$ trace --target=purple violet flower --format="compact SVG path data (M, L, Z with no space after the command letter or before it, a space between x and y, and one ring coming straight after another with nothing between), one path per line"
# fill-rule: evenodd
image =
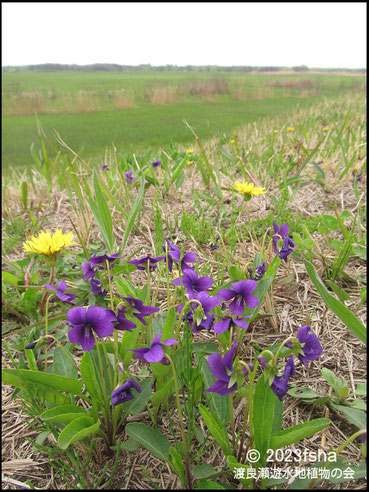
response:
M288 224L283 224L279 227L273 219L273 226L274 234L272 238L272 242L274 251L276 255L278 254L281 259L287 263L287 256L292 253L295 246L294 242L289 238L288 234L289 232L289 228ZM279 240L283 240L284 244L282 248L278 251L278 244ZM269 235L269 230L268 233Z
M149 266L149 270L150 272L154 271L157 267L156 263L165 260L165 256L156 257L154 258L149 255L146 256L140 259L127 261L127 263L130 263L136 266L138 270L141 270L146 271L147 267L148 264Z
M136 357L151 363L155 363L160 362L165 365L169 365L169 361L164 356L165 354L162 346L170 346L179 343L177 340L171 338L161 342L160 341L163 335L158 333L154 338L149 348L146 347L137 349L126 349L134 352Z
M279 252L278 255L280 259L284 260L285 263L287 263L287 256L293 252L293 249L295 246L294 242L293 242L288 236L283 239L284 241L284 245Z
M197 295L192 298L196 300L200 301L202 307L205 315L206 317L208 316L210 311L220 304L221 300L216 296L210 296L208 292L204 291L200 291ZM198 307L198 303L192 303L190 307L194 310Z
M250 278L254 280L258 281L265 275L266 269L266 265L265 260L262 264L256 267L255 268L255 275L253 275L253 269L252 267L248 267L247 269L250 274Z
M107 294L108 290L102 290L101 285L101 280L93 278L91 278L90 281L91 290L94 295L99 295L102 297L103 297Z
M43 284L43 286L50 290L56 290L56 297L58 297L63 303L64 304L75 304L74 298L75 298L77 294L67 293L66 294L67 286L67 285L65 281L60 281L57 283L57 287L55 287L49 284ZM50 302L54 302L55 298L54 298L50 300Z
M156 162L152 162L152 167L159 167L161 165L161 161L154 161Z
M307 362L311 360L315 360L319 358L323 351L323 349L316 334L313 333L309 334L311 327L309 326L303 326L298 329L296 336L302 346L303 354L298 354L298 357L305 367L307 367ZM288 341L285 345L290 348L293 346L292 341Z
M227 318L216 315L219 319L220 317L222 321L217 321L214 325L214 332L218 334L222 333L228 330L229 327L231 323L241 327L242 328L246 329L249 327L248 323L244 320L253 316L254 315L250 315L243 317L237 318L231 317Z
M231 393L235 390L237 386L237 382L235 382L230 388L229 385L231 378L231 374L233 370L233 356L237 346L237 342L238 341L234 340L232 348L224 355L223 360L220 353L211 354L208 358L208 363L212 373L218 380L213 383L208 389L205 389L206 392L213 392L217 393L222 396L227 395Z
M102 171L109 170L109 168L107 164L103 164L102 168L100 169L104 170Z
M101 338L113 335L114 327L113 323L117 321L116 317L113 311L102 307L95 306L81 307L77 306L70 309L67 314L68 324L72 329L67 333L71 343L80 343L84 351L90 351L95 345L95 339L94 332Z
M250 293L255 290L257 286L257 282L254 280L241 280L231 284L234 289L222 289L217 292L217 295L222 299L226 301L233 299L229 306L229 308L234 315L238 316L242 316L244 311L244 303L249 308L256 308L259 304L259 299L255 296Z
M218 243L217 245L219 238L220 240L220 236L218 233L215 239L215 243L210 245L210 250L213 251L217 249L219 249Z
M128 305L124 307L126 312L131 315L136 317L142 323L147 326L144 316L148 316L156 312L160 311L160 308L148 306L145 306L141 300L133 298L133 296L129 294L129 297L124 297L116 293L115 292L115 296L125 300L128 304Z
M30 343L25 346L24 348L27 349L32 349L37 345L39 341L35 341L35 342ZM53 338L49 337L46 340L46 341L45 345L53 342ZM43 341L45 342L45 340Z
M197 333L204 329L205 329L209 332L210 331L214 323L215 315L212 313L205 318L200 321L200 323L194 323L193 326L193 333ZM192 314L191 310L187 315Z
M131 185L136 179L133 175L133 171L131 170L127 171L129 172L125 172L123 173L126 178L126 183L127 185Z
M291 355L288 360L285 367L284 372L281 376L275 376L273 381L271 385L271 388L281 401L283 397L287 392L290 387L288 381L290 377L296 374L293 360L293 356Z
M199 292L208 290L212 286L213 282L211 278L207 276L199 277L196 272L192 269L183 269L182 282L183 286L187 289L187 293L191 299L192 298L195 297ZM177 286L181 286L180 278L178 278L173 281L173 284Z
M132 392L133 387L138 393L142 392L142 388L138 384L132 377L129 380L119 387L114 390L111 395L112 399L112 405L115 406L125 402L134 399Z
M84 280L89 279L94 277L96 273L96 269L92 268L90 263L88 262L86 262L82 264L82 270L84 273L83 278Z
M168 266L170 273L172 270L173 260L179 263L181 261L180 263L182 271L186 269L192 269L192 267L186 263L195 263L197 259L196 254L189 252L185 254L181 260L181 253L180 249L166 238L165 242L163 246L163 252L166 253L166 243L168 246Z
M115 264L115 262L118 258L122 258L124 256L121 256L121 252L117 252L116 254L110 255L103 254L98 256L95 254L90 258L88 260L92 265L93 267L97 267L101 270L106 268L106 261L110 262L109 263L109 269L113 268ZM84 263L82 266L85 265Z
M124 306L119 306L118 309L117 316L116 316L118 323L119 324L115 325L115 329L132 332L130 331L138 326L132 321L126 318L125 316L126 310Z

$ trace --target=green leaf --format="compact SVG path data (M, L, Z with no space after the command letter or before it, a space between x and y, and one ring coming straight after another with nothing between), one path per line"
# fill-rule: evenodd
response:
M269 443L271 436L274 420L274 415L278 398L270 387L268 381L265 381L264 376L261 376L256 384L254 397L253 410L252 416L254 429L254 446L260 453L260 460L261 466L265 466L267 449L271 447Z
M170 453L171 459L170 464L173 470L177 475L180 479L184 488L186 485L185 470L184 465L183 458L174 447L170 447Z
M172 173L170 181L170 184L172 184L176 181L183 169L186 164L187 160L187 157L185 157L185 158L173 167L171 171Z
M136 392L132 393L136 396L133 399L123 403L121 408L123 409L126 414L134 415L142 411L143 408L145 407L149 400L152 392L152 381L153 380L149 379L144 381L140 384L142 391L141 393Z
M83 382L88 392L91 396L93 400L101 406L103 402L101 389L97 378L93 361L90 352L84 352L81 361L80 366L80 370Z
M226 489L226 487L216 482L208 480L203 479L199 481L198 485L198 489L201 490L201 489L205 490L209 490Z
M330 294L317 273L313 265L306 260L304 262L307 271L313 283L322 299L329 309L331 309L352 332L362 341L366 344L366 328L360 320L343 304Z
M124 451L134 451L138 449L139 445L140 444L136 441L132 439L127 439L127 440L120 444L120 449ZM114 450L115 446L113 446L110 448Z
M203 351L205 355L210 355L210 354L219 352L219 349L217 344L213 342L195 342L194 344L193 342L192 352L195 353L199 353Z
M338 411L343 413L346 419L351 423L359 428L367 428L367 423L366 414L364 411L346 406L342 405L335 404L334 402L330 402L329 405L332 408Z
M245 280L246 278L245 274L239 267L235 266L230 266L228 270L229 275L231 282L236 282L240 280Z
M225 455L229 455L231 452L231 448L228 436L226 432L225 426L220 426L216 420L211 414L209 410L203 405L199 403L198 407L202 417L211 434L214 438L217 443L220 447Z
M23 181L22 180L21 187L21 195L24 208L27 209L28 205L28 193L27 182Z
M199 479L205 479L217 474L217 471L210 465L205 463L197 466L194 468L193 473L194 478Z
M126 431L127 435L138 442L144 447L150 451L154 456L163 461L170 462L170 448L171 446L169 440L164 436L157 430L146 426L145 424L137 423L129 423L126 427Z
M345 301L349 300L350 297L348 293L332 281L328 279L326 279L326 282L328 285L334 292L340 300L344 302Z
M322 396L310 388L304 387L298 387L296 388L292 388L288 390L288 394L296 398L307 399L314 399L319 398Z
M125 231L123 237L122 244L120 250L123 251L127 242L129 236L135 220L141 206L145 191L145 179L141 177L141 182L139 190L135 200L133 204L125 226Z
M84 408L73 405L61 405L45 411L40 416L41 419L50 422L65 424L69 424L73 420L82 416L87 416L86 411Z
M65 450L72 444L98 432L100 425L100 421L94 423L94 419L91 417L83 416L75 419L66 426L60 434L58 439L58 443L61 448Z
M88 200L90 208L95 218L96 222L105 244L110 253L112 252L115 242L113 233L112 220L111 214L105 198L103 194L99 185L98 179L96 175L96 171L94 169L93 181L96 200L96 204L91 195Z
M346 402L350 405L351 408L357 408L357 409L366 411L367 409L367 407L366 402L361 399L357 398L359 399L354 400L350 402Z
M6 271L2 271L2 273L1 277L3 282L8 284L17 285L19 280L17 276L11 273Z
M358 384L357 384L355 392L357 395L361 395L366 396L367 392L367 384L365 383L360 383Z
M314 419L308 422L302 423L290 428L279 432L272 435L270 441L269 449L275 449L282 448L289 445L293 444L301 440L311 436L324 429L330 425L330 419L320 418L318 419Z
M240 468L244 470L246 474L247 473L247 469L251 467L247 464L243 463L243 464L238 463L235 457L231 455L228 456L227 457L227 464L234 475L238 468ZM237 480L245 487L248 489L251 485L253 483L253 479L251 478L245 479L247 478L238 478Z
M53 366L54 373L59 375L73 378L77 378L78 372L76 368L71 361L63 351L60 347L56 347L54 351Z
M218 417L219 421L226 423L228 423L230 419L230 415L229 402L227 398L216 393L209 392L211 393L205 392L206 400L213 413ZM211 371L207 360L204 360L201 367L201 374L205 388L208 389L216 380Z
M12 369L3 369L3 375L12 377L10 376L14 375L15 376L20 375L27 382L31 382L37 383L55 390L64 391L62 392L70 393L75 395L82 396L82 382L72 378L38 371L34 371L25 369L20 369L16 370Z
M37 362L34 353L35 352L31 349L26 349L25 352L26 357L28 362L29 368L30 370L34 371L38 371L38 369Z
M346 387L347 387L347 383L346 382L342 380L337 378L332 371L327 368L322 368L321 371L322 376L326 379L326 380L333 388L338 398L339 396L340 398L340 392L341 388Z

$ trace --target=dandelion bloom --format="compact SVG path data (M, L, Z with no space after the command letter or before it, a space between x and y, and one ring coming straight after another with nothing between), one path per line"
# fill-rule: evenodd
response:
M71 245L76 244L73 240L73 233L71 232L67 234L62 233L62 229L58 229L52 236L51 232L47 230L46 232L42 231L39 233L38 237L33 236L28 240L23 243L23 250L25 251L42 254L46 256L51 256L55 255Z
M329 127L324 127L323 126L322 131L326 132L329 131Z
M292 127L287 127L287 131L288 131L292 132L296 130Z
M243 182L235 181L233 185L234 189L239 193L243 195L244 195L245 200L249 200L250 199L254 196L260 195L266 193L266 190L262 187L257 187L253 184L255 183L250 183L246 181Z
M194 152L193 149L187 149L186 152L188 154L192 154Z
M234 139L233 139L229 142L233 144L237 141Z
M193 164L193 161L187 161L188 162L185 164L189 166Z
M278 130L274 130L273 133L276 134L278 133Z
M132 392L133 387L138 393L142 392L142 388L138 384L132 377L129 380L114 390L111 395L112 401L113 406L115 406L125 402L134 399Z

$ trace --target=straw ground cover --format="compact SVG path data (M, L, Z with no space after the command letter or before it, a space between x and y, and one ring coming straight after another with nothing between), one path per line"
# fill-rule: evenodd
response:
M95 170L89 169L91 163L65 147L70 143L62 135L58 138L64 152L43 153L43 164L35 159L35 168L7 176L3 183L3 286L4 312L3 335L3 365L9 372L11 357L24 369L30 364L40 372L45 371L45 352L51 369L55 363L56 346L25 349L25 345L45 335L45 314L39 314L45 292L43 284L66 280L71 293L86 297L83 303L101 305L102 299L92 294L90 284L81 281L81 264L91 257L121 251L123 257L113 271L120 295L143 293L145 301L152 295L160 312L152 314L151 330L160 330L170 308L183 302L182 289L172 284L181 272L174 259L171 273L162 262L150 274L149 292L147 273L124 261L162 255L166 237L184 253L196 253L195 269L199 276L212 277L216 293L230 281L249 279L259 273L251 268L266 262L267 269L279 259L273 248L274 225L288 224L294 246L285 263L281 260L274 279L265 293L258 316L248 320L251 330L239 330L243 340L238 344L238 358L254 364L259 351L279 344L307 324L318 339L323 352L306 366L296 365L296 374L289 382L291 386L283 397L283 429L318 419L329 419L329 425L289 446L296 455L299 450L316 451L343 448L339 458L349 462L356 475L337 484L329 480L298 482L300 486L316 488L366 488L360 466L362 446L359 438L349 440L359 431L366 406L363 385L366 381L364 335L360 326L366 322L366 187L366 127L364 94L351 94L242 127L222 137L205 142L195 136L190 147L173 146L170 152L120 155L114 148L108 151ZM193 488L272 486L262 478L248 484L232 466L233 461L223 453L221 437L213 429L202 404L215 409L202 391L192 407L186 406L189 396L185 385L179 390L180 407L176 406L176 394L172 394L153 420L156 398L148 400L140 411L129 415L117 438L129 443L119 453L115 469L116 449L109 450L99 434L72 444L87 467L81 472L69 455L48 453L55 439L37 416L28 417L22 404L22 392L8 384L3 384L3 486L10 489L22 487L63 488L90 486L102 475L101 485L116 489L184 488L177 462L161 460L133 434L131 424L145 424L176 445L177 453L183 453L181 423L187 433L191 424L179 411L192 415L196 429L190 445L190 469ZM61 228L64 233L73 232L75 242L54 266L54 280L49 279L50 268L38 253L31 258L21 249L24 241L46 229L53 231ZM49 304L47 333L69 348L79 369L86 353L79 344L68 344L66 314L54 322L53 317L72 308L55 302ZM231 442L234 434L242 434L245 413L250 397L249 391L234 398L233 421L222 426ZM181 338L190 333L196 343L218 343L223 355L229 348L229 336L215 335L214 328L194 334L177 313ZM128 371L142 386L153 370L160 382L160 372L155 364L133 357ZM266 189L248 200L232 189L232 183L246 180ZM289 465L282 459L277 459L282 470ZM292 480L286 480L279 486L286 489ZM103 200L110 213L104 216ZM306 460L301 464L307 467L315 464ZM95 443L89 457L89 443ZM322 290L318 274L326 290Z
M104 152L105 147L113 144L123 150L143 151L150 146L168 148L171 143L190 143L191 135L182 123L183 118L189 120L204 139L230 131L237 125L254 121L262 116L276 114L290 110L296 103L309 104L318 97L330 96L350 90L361 90L365 82L364 76L320 75L274 75L223 73L178 73L174 72L108 73L21 72L17 73L2 73L3 117L3 166L30 166L30 146L38 141L37 127L34 114L37 113L43 127L50 136L56 127L75 150L90 159Z

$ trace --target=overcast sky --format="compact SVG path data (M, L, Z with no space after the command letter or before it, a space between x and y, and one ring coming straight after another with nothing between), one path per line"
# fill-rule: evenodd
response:
M177 65L211 65L288 66L303 65L320 68L366 68L366 2L300 3L199 3L195 2L163 3L101 3L40 3L2 2L2 66L12 65L16 66L46 63L83 64L98 63L114 63L126 65L150 64L154 66L170 64Z

